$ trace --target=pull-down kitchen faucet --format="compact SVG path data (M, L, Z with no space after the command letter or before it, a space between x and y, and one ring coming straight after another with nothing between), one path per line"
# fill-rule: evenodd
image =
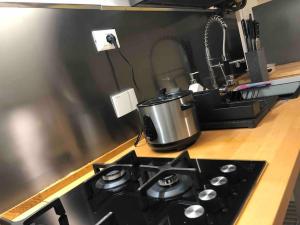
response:
M215 67L219 67L221 70L224 77L225 83L226 81L225 88L226 88L234 83L234 78L232 74L230 73L229 62L226 53L226 35L227 25L223 19L223 18L217 15L213 15L208 21L205 28L205 41L204 39L206 57L207 61L212 84L213 88L217 89L219 87L217 83L215 73L213 69ZM223 33L222 52L222 57L223 63L219 62L218 64L214 65L212 63L211 53L209 48L208 35L210 26L215 23L216 23L220 25L222 29Z

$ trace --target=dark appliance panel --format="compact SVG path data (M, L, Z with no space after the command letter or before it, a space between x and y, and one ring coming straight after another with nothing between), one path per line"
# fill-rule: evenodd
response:
M240 213L243 206L264 169L266 162L262 161L211 160L191 159L188 152L184 152L174 159L162 158L145 158L137 157L134 150L114 163L110 164L94 164L95 175L57 200L52 203L39 213L18 223L4 222L0 219L0 224L11 225L31 225L35 224L44 225L141 225L180 225L185 224L196 225L230 225L234 224ZM119 182L125 180L127 182Z

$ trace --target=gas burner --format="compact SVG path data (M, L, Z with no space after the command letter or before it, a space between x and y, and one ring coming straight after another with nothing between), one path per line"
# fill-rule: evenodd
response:
M216 186L220 186L224 185L228 183L228 179L226 177L222 176L217 176L219 177L216 177L210 180L211 185Z
M237 169L238 168L234 165L232 164L228 164L223 166L220 168L220 170L221 172L226 173L231 173L236 171Z
M102 179L105 181L113 181L122 177L123 175L124 177L125 171L126 170L122 169L120 170L113 170L102 176Z
M195 219L201 217L205 212L204 208L200 205L193 205L189 206L189 207L185 209L184 214L187 218L191 219Z
M155 183L154 185L147 190L147 196L157 199L170 199L175 197L180 196L186 192L190 189L192 185L192 180L188 177L190 176L180 175L181 176L175 175L171 175L169 176L164 178Z
M137 183L137 174L136 169L139 165L139 161L135 153L133 151L121 158L115 163L111 164L103 164L99 163L93 164L93 168L95 172L95 176L90 179L86 182L86 187L88 195L91 196L95 194L93 188L104 190L114 191L113 192L121 190L124 186L130 179Z
M199 178L200 174L198 170L191 164L191 160L187 152L184 152L177 157L173 160L166 163L161 166L147 165L140 165L140 169L146 174L148 174L149 179L144 183L140 187L138 190L141 195L146 196L157 199L172 199L176 197L180 197L187 192L192 188L196 188L200 186Z
M130 177L129 173L124 170L115 170L111 171L106 174L102 175L96 183L95 185L97 189L101 189L108 190L112 189L113 190L125 184L130 178Z
M198 196L198 198L202 201L209 201L215 199L217 196L217 194L215 190L210 189L206 189L206 190L200 192Z
M172 174L170 175L165 177L159 180L158 179L158 184L163 187L167 187L171 186L175 184L179 181L178 176L176 174Z
M134 151L132 151L126 155L122 157L114 163L110 164L97 163L93 164L95 175L93 176L83 183L83 187L86 194L87 199L92 211L97 212L104 202L108 201L111 197L117 193L128 192L134 192L140 186L139 179L139 175L138 168L140 164L140 160L136 155Z

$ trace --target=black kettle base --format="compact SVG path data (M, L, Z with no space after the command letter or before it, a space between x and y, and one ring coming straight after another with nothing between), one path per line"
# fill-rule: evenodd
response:
M149 144L151 148L155 151L160 152L161 152L180 151L185 149L195 143L199 137L201 133L200 130L199 132L190 137L187 138L182 140L166 144Z

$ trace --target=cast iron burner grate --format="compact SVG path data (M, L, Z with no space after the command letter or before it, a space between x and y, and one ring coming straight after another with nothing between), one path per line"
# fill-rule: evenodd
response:
M150 158L136 157L135 153L131 152L128 156L116 162L116 164L104 165L94 165L94 168L105 168L101 171L101 176L112 168L124 168L127 170L133 170L134 179L141 185L136 190L132 190L130 195L127 191L127 195L134 196L131 200L136 201L137 209L136 217L141 217L136 221L145 221L144 224L151 225L174 225L181 224L226 225L233 224L237 217L243 205L260 175L266 163L262 161L244 161L222 160L209 160L191 159L187 151L180 154L176 159L160 158ZM118 217L118 212L114 212L116 220L122 225L125 218ZM190 218L190 215L202 215L198 218ZM99 173L99 169L94 171ZM95 176L100 177L97 173ZM196 211L190 211L196 209Z
M150 172L155 174L151 177L144 183L140 186L138 190L141 195L159 199L166 200L176 198L183 194L191 188L195 191L200 188L201 184L200 181L202 180L201 175L201 171L191 165L191 160L187 152L183 152L183 153L173 160L168 162L161 166L147 165L140 165L141 173ZM164 185L169 182L171 185Z

